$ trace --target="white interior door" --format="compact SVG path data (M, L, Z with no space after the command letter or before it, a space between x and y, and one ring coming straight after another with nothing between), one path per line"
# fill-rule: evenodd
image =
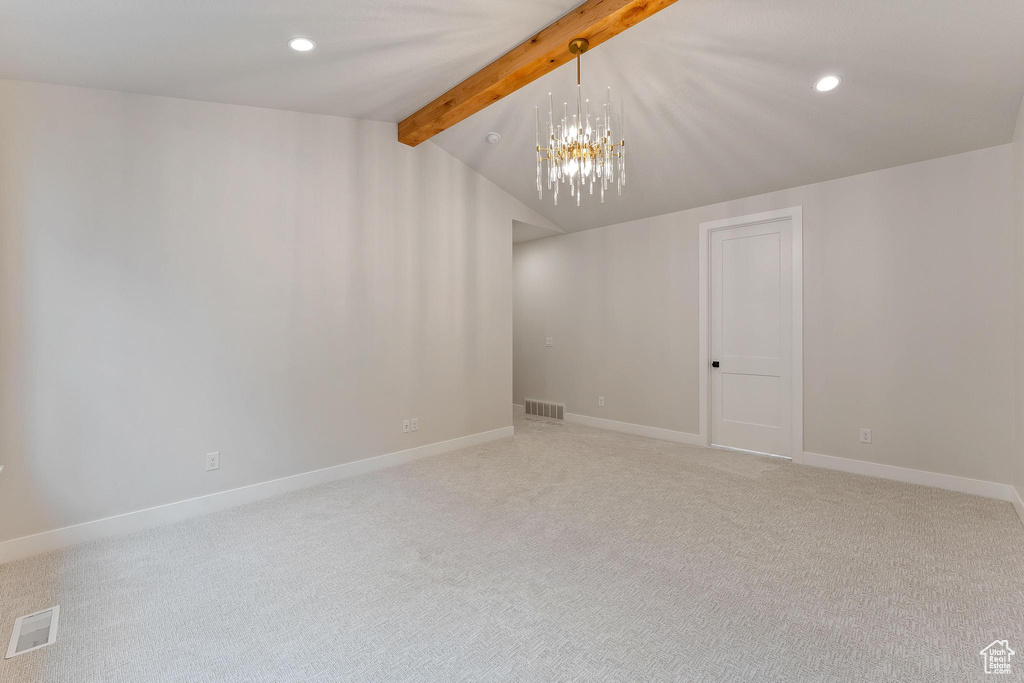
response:
M710 244L710 327L711 441L713 445L787 456L791 455L793 408L793 231L792 218L711 231Z

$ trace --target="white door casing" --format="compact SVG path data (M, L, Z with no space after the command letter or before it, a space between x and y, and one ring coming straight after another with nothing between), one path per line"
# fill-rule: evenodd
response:
M798 207L700 224L700 438L705 444L787 456L800 463L802 456L802 210ZM711 367L718 360L720 367Z

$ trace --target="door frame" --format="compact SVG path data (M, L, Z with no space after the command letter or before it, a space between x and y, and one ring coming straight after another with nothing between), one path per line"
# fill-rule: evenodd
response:
M787 220L791 220L792 232L792 392L791 457L794 462L803 463L803 321L802 308L803 300L802 277L803 273L802 254L802 205L788 208L699 223L699 440L706 446L711 446L710 403L710 309L710 264L711 232L727 229Z

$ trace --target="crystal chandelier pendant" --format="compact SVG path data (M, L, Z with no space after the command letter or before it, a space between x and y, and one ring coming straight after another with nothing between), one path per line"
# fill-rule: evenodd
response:
M568 103L564 103L561 120L556 124L553 112L553 97L549 92L549 113L545 141L546 146L542 146L540 107L535 107L536 123L536 186L539 198L543 199L545 183L553 196L554 204L558 204L559 185L567 183L571 197L575 197L577 206L581 205L585 187L592 196L595 183L599 189L600 202L604 203L606 191L614 184L619 197L626 182L625 163L624 108L621 100L617 128L614 124L610 87L600 113L592 121L589 100L583 100L581 84L581 56L589 47L589 42L581 37L570 42L569 51L576 56L577 72L577 94L574 113L570 116ZM544 178L546 168L546 184Z

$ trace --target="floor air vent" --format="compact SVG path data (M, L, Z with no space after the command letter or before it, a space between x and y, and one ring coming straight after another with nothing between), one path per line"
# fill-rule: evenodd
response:
M45 610L17 618L15 622L14 629L6 655L7 659L35 650L55 642L59 617L59 605Z
M526 414L556 419L560 420L564 420L564 405L527 399L525 402L525 410Z

